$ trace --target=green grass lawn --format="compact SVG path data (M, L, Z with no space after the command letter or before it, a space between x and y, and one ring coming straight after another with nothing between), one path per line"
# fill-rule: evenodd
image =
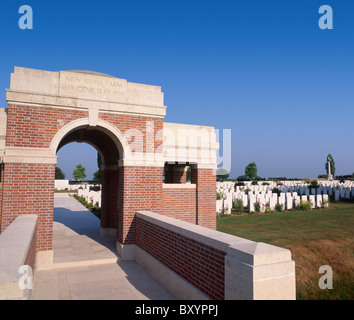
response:
M267 243L290 249L292 253L292 257L296 264L297 299L354 299L354 203L346 202L331 203L329 208L304 211L298 211L275 213L266 213L238 216L234 215L217 218L217 230L255 241ZM328 265L332 267L333 273L333 289L321 290L318 285L318 280L322 275L317 272L321 265Z

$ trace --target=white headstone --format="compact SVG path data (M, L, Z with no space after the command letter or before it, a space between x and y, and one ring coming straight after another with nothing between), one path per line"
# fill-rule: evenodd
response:
M319 209L321 207L323 200L322 195L316 195L316 205Z
M282 205L284 210L285 208L285 197L279 197L278 200L278 204Z
M345 198L345 188L341 187L340 190L341 188L340 193L341 198Z
M288 210L293 208L293 200L292 196L287 196L286 199L286 209Z
M311 208L315 208L316 206L315 200L315 196L314 195L310 195L309 198L311 204Z
M339 201L340 197L340 195L339 197L340 193L339 190L335 190L334 194L335 196L335 201Z
M266 204L266 200L265 197L261 196L258 198L258 200L260 204L260 211L263 212L265 211Z
M252 193L249 197L249 212L254 212L255 210L254 204L256 200L253 194Z
M323 202L325 207L328 207L329 205L329 198L327 194L323 195Z
M216 209L217 213L221 213L222 211L223 200L216 200Z
M331 196L332 196L333 192L332 194L332 189L330 186L328 189L328 195Z
M243 204L245 208L248 204L248 196L245 194L244 193L241 197L241 199L243 203Z
M346 188L345 193L345 197L346 199L350 199L351 198L350 195L350 189L348 188Z

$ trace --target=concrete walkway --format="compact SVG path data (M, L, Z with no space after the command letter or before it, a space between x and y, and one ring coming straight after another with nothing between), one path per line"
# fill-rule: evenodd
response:
M35 271L34 278L34 289L32 293L32 299L37 300L49 299L60 300L155 300L169 300L174 298L162 287L143 269L133 261L121 261L115 249L115 239L101 237L99 233L100 221L75 199L64 194L55 194L53 237L54 269L44 271Z

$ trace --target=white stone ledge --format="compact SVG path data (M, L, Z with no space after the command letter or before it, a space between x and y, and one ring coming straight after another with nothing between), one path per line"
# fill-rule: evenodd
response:
M137 217L171 231L186 237L207 245L224 252L228 255L245 263L255 266L273 263L277 263L291 260L291 253L289 250L260 242L256 242L224 233L204 227L166 216L151 212L141 211L136 213Z
M196 184L186 183L163 183L163 188L168 189L196 189Z
M19 280L22 275L19 271L20 266L24 265L35 231L37 223L37 215L29 214L25 214L17 217L4 231L0 236L0 300L9 299L25 299L29 297L29 290L22 290L18 285Z
M89 99L87 100L74 98L67 96L53 96L41 94L35 94L27 92L15 91L7 89L6 98L8 105L17 105L33 107L39 107L62 108L66 109L87 111L91 102L94 101L102 107L101 111L105 113L114 113L126 115L149 117L158 118L163 118L166 114L167 106L155 106L118 103L108 102L97 100L97 101Z
M163 215L151 212L145 211L140 211L136 213L136 217L146 221L170 231L175 232L183 236L210 246L223 252L227 253L228 247L232 244L238 242L242 242L247 241L252 243L252 241L247 240L224 233L220 232L204 227L185 222L181 220L176 219Z

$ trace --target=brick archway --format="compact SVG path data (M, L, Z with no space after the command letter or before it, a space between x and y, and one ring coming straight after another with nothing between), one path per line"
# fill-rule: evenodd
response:
M101 222L100 231L103 236L117 236L118 220L118 199L120 190L118 182L119 180L119 169L118 165L119 161L123 159L125 153L123 146L124 144L129 151L129 146L126 142L123 135L115 127L111 127L109 123L100 121L98 125L90 128L88 119L81 119L70 123L60 130L52 140L51 149L58 151L67 144L74 142L86 143L94 147L98 152L102 160L101 170L102 176L102 191ZM122 145L119 139L124 141Z
M62 140L71 133L75 131L79 130L83 128L94 128L100 132L101 132L111 139L112 143L113 143L122 157L118 160L123 160L123 158L127 158L131 156L130 146L123 133L115 126L110 123L110 122L99 119L97 119L94 126L90 126L90 119L87 117L74 120L61 127L56 133L53 138L50 144L49 148L54 154L64 145ZM97 149L97 145L96 145L91 141L84 141L91 144Z
M4 140L0 139L0 149L2 164L0 192L0 215L1 233L18 215L31 213L38 215L37 238L37 248L43 257L50 262L52 258L52 245L55 167L57 160L56 153L63 145L75 141L83 141L92 145L101 153L103 161L103 218L101 222L102 233L117 233L117 251L125 258L132 257L136 238L135 221L135 212L140 211L151 211L171 216L214 229L216 221L215 186L216 152L218 145L215 140L214 128L167 123L163 122L166 112L160 87L126 82L126 80L91 72L67 71L53 72L15 67L7 94L8 109L6 115L0 117L0 125L5 131ZM188 186L172 179L167 187L163 182L163 169L166 162L182 165L188 163L192 169L192 184ZM182 140L179 134L180 130L184 135ZM175 153L182 148L184 153ZM192 140L199 144L192 145ZM173 202L173 208L168 204Z

